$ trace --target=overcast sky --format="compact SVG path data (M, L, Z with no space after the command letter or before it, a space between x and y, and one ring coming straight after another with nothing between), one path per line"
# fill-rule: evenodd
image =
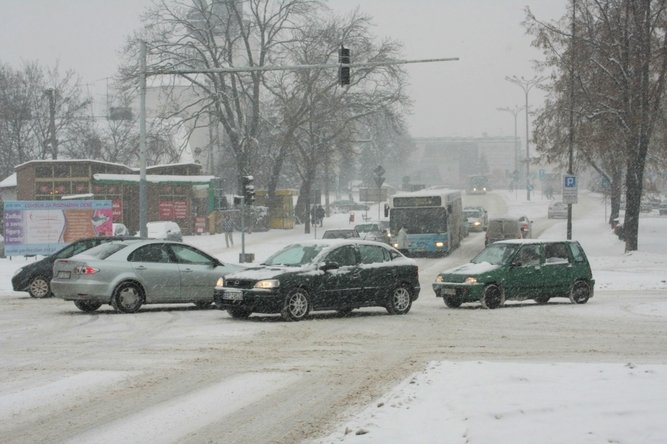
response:
M497 111L498 107L511 107L524 104L525 98L522 89L504 80L507 75L532 77L531 60L539 57L521 23L525 16L524 9L527 4L540 19L556 19L565 14L567 0L330 0L329 5L339 13L357 8L374 18L376 37L388 37L403 42L405 59L459 57L460 61L408 65L410 92L414 102L413 114L408 118L411 134L416 137L461 136L511 136L515 130L512 114ZM23 61L35 61L51 66L58 61L62 69L72 69L78 72L98 101L102 101L106 78L115 74L119 58L117 54L127 35L139 26L141 13L152 0L0 0L2 15L0 61L16 67ZM534 89L529 96L531 105L540 106L543 94ZM519 136L524 135L523 115L519 116ZM348 46L354 51L353 41Z

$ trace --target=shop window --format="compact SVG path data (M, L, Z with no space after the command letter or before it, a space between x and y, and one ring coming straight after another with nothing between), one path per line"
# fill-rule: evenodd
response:
M51 165L47 166L37 166L35 169L35 173L37 178L48 178L53 177L53 170Z
M57 164L53 166L54 173L54 177L59 177L61 178L66 177L70 177L70 169L68 164Z
M71 176L74 177L83 177L88 178L89 176L89 172L88 165L86 164L75 164L71 165Z

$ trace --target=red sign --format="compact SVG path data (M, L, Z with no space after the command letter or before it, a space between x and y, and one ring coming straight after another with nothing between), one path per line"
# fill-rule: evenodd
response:
M174 218L174 202L170 201L159 201L159 214L160 220L170 220Z
M206 225L206 217L204 216L196 216L195 219L195 232L200 234L204 232Z
M114 221L119 222L123 220L123 213L122 200L118 198L112 200L112 217Z
M188 208L187 201L183 200L179 200L177 201L173 201L173 213L175 218L178 219L186 219L188 215Z

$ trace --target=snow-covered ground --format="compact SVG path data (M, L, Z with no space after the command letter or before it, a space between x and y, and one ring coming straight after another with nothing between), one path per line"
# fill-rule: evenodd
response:
M330 429L334 432L311 441L319 443L667 443L667 426L663 419L667 410L667 360L648 356L645 362L637 359L600 362L432 361L363 409L353 407L340 424ZM599 295L592 297L582 318L628 316L630 314L667 321L667 217L643 213L640 221L640 251L624 254L624 245L610 232L603 203L597 195L580 195L581 203L574 206L573 237L582 243L592 265L597 289L617 297L624 310L617 310L619 304L603 304ZM18 329L31 329L30 337L40 336L39 326L31 325L29 319L0 318L2 373L18 380L0 380L0 418L8 430L12 421L26 421L28 416L45 414L44 399L57 399L59 405L78 405L81 391L110 390L131 373L113 357L119 352L114 337L126 338L126 329L140 320L142 324L165 321L169 313L147 313L147 315L101 316L85 328L78 325L82 317L74 317L58 310L55 314L77 324L77 337L61 336L84 346L97 340L100 347L108 349L108 357L94 355L105 371L85 371L78 354L72 364L79 373L65 373L64 355L56 355L57 365L52 384L48 379L29 384L31 378L51 368L48 357L37 366L23 354L18 358L5 353L19 350L12 336L18 336ZM186 436L198 437L198 442L216 442L214 438L196 434L200 427L222 421L225 416L262 398L262 394L294 381L295 374L275 375L281 369L280 361L267 372L229 378L212 391L210 386L92 430L84 430L72 442L187 442ZM208 318L222 315L204 313L191 321L187 311L179 314L178 326L188 330L165 330L140 342L154 341L157 349L185 338L195 339L204 345L217 338L270 334L283 327L275 322L225 322L223 330ZM498 191L506 202L507 215L529 215L542 238L565 239L565 221L545 220L547 201L535 196L529 203L519 194ZM303 234L303 225L292 230L271 230L246 236L246 252L256 253L257 262L290 241L315 237L315 233ZM188 236L184 241L204 249L225 261L238 261L240 233L235 233L235 247L227 249L222 235ZM9 280L14 270L27 260L23 258L0 259L0 304L24 304L39 301L16 299ZM149 366L166 369L183 356L155 353ZM316 321L307 328L316 330L318 321L332 329L335 322L394 322L396 318L333 320ZM346 214L326 218L324 228L317 228L319 236L323 229L349 226ZM415 305L434 303L428 282L422 282L422 295ZM147 365L145 355L137 355L134 365L137 373ZM37 434L22 442L51 442L49 435ZM633 295L656 293L641 304L633 303ZM667 351L667 326L664 336L655 340L663 342ZM20 436L14 432L9 442L21 442ZM68 304L54 299L48 305ZM179 354L192 353L182 345Z

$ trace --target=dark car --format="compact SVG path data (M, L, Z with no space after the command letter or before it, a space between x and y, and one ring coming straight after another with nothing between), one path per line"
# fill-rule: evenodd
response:
M507 299L522 300L532 299L541 304L547 303L551 298L558 297L568 298L572 303L581 304L586 303L593 295L594 281L589 263L581 245L575 241L545 241L531 240L500 241L489 245L467 264L439 273L433 285L433 289L437 297L443 298L445 304L452 308L459 307L462 303L480 301L483 307L492 309L501 306Z
M523 233L521 229L521 224L517 218L496 218L491 220L490 219L485 238L485 245L487 245L498 241L510 239L523 239Z
M285 321L298 321L304 319L310 311L323 310L334 310L344 315L357 308L375 306L385 307L390 314L405 314L409 312L412 302L418 298L420 287L416 263L388 245L372 241L356 240L312 240L289 245L268 258L261 266L230 274L218 281L214 293L215 304L221 309L226 309L233 318L245 318L254 313L280 313Z
M220 276L242 269L240 265L223 263L203 251L184 243L153 239L114 242L103 244L67 259L58 259L53 266L54 277L51 283L54 296L73 302L81 311L92 312L104 304L110 304L117 312L130 313L137 312L143 304L193 303L200 308L209 307L213 301L213 287Z
M137 239L132 237L116 236L100 236L80 239L69 244L53 254L35 262L26 265L16 270L12 279L13 291L27 291L31 297L38 298L51 297L51 291L50 284L53 274L53 264L58 259L68 258L98 245L116 240L131 239Z
M322 235L322 239L341 239L360 238L360 234L354 229L334 229L330 230L326 230Z

